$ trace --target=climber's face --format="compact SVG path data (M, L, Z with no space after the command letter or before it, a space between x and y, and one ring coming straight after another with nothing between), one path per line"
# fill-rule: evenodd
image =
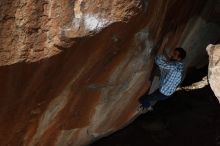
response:
M173 61L180 61L181 60L180 53L180 52L175 49L175 51L174 49L171 53L170 60Z

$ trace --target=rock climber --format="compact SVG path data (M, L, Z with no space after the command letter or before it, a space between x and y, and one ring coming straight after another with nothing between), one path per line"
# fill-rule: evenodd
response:
M138 108L139 112L144 113L153 109L152 107L159 101L165 100L171 97L172 94L174 93L181 82L183 77L183 62L182 62L186 55L186 53L184 49L182 48L176 48L171 52L170 56L166 55L166 53L163 54L165 55L160 54L155 57L155 62L158 67L159 67L160 73L160 84L159 89L158 89L151 94L145 97L140 99L140 104Z

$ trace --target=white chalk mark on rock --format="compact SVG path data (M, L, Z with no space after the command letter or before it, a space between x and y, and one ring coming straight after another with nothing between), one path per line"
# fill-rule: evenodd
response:
M77 17L74 17L72 22L72 26L75 28L79 28L79 26L84 27L85 30L90 31L99 31L103 28L107 26L107 25L111 23L112 22L106 19L102 18L101 18L98 16L94 14L86 14L81 17L82 16L77 15Z
M107 20L103 18L99 18L98 16L89 14L87 15L85 15L84 20L84 24L87 30L88 28L91 32L92 31L96 29L98 29L98 30L104 27L105 27L108 22Z

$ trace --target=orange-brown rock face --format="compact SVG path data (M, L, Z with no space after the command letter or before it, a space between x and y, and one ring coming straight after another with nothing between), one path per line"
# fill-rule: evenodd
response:
M0 114L0 146L76 146L85 145L100 137L113 132L125 126L136 114L135 109L138 103L138 99L150 86L150 77L153 64L152 59L164 38L169 36L168 47L175 47L183 36L187 24L191 17L198 15L205 2L201 0L145 0L73 0L9 0L0 2L0 38Z

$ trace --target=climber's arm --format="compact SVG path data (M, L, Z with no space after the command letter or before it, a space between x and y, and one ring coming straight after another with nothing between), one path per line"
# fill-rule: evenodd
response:
M158 68L165 69L169 69L167 70L173 69L177 66L172 62L168 61L168 59L163 55L157 55L155 58L155 63L160 67Z

